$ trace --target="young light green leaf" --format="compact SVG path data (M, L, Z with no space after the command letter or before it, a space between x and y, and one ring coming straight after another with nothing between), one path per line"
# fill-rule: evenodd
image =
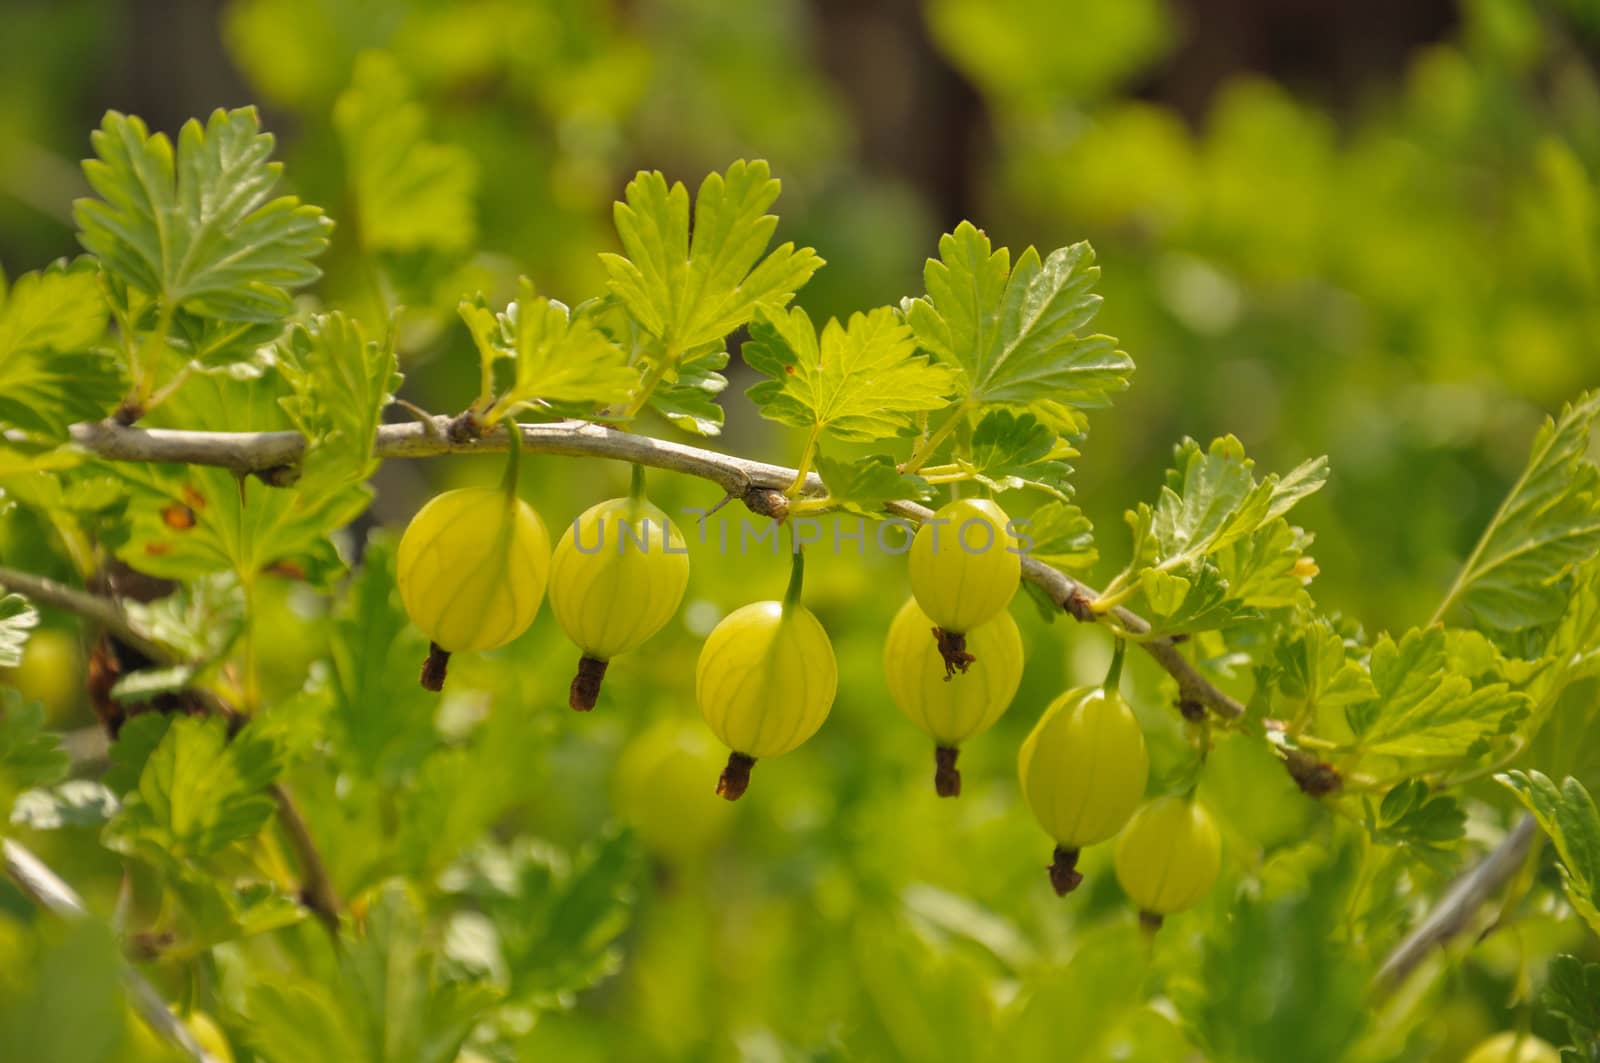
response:
M278 400L299 431L307 437L309 448L302 467L305 481L333 486L365 481L378 466L372 452L383 410L391 401L402 380L391 341L370 341L359 321L337 312L313 317L306 325L296 326L278 348L277 367L293 393Z
M1351 658L1352 648L1329 620L1319 617L1294 640L1279 648L1276 657L1279 670L1279 685L1285 694L1306 701L1308 713L1318 707L1339 708L1376 699L1378 695L1370 675L1360 662Z
M669 184L660 172L640 172L625 189L625 201L615 204L614 221L626 255L602 254L612 290L640 325L659 342L662 357L674 362L684 351L721 340L749 320L759 306L783 307L823 263L810 248L797 250L788 242L763 257L777 224L777 217L766 212L779 195L780 183L771 177L766 161L737 161L724 174L710 174L701 185L695 203L692 241L688 192L682 183Z
M110 840L126 848L148 844L179 860L204 858L232 843L253 836L266 824L276 805L266 790L283 767L277 746L258 737L248 726L230 739L226 722L219 718L184 717L174 721L144 765L136 788L108 829Z
M0 275L0 429L15 428L57 439L64 438L71 422L101 419L122 397L122 378L114 360L95 348L104 334L108 312L92 267L57 264L42 272L24 273L8 288Z
M728 380L720 371L728 365L731 356L721 341L688 351L649 394L648 406L679 428L703 436L719 435L724 419L724 411L715 398L727 387Z
M901 473L893 457L881 454L854 460L835 460L818 453L815 464L832 501L844 509L867 516L882 517L884 503L907 499L920 500L930 497L931 488L920 476Z
M489 424L533 405L548 411L585 414L625 401L639 382L639 370L627 364L626 353L589 316L573 316L564 304L536 295L530 281L521 280L518 299L502 314L496 315L479 301L463 301L459 309L478 347L486 385L491 384L494 364L503 357L513 360L513 379L484 415Z
M1561 615L1568 595L1560 581L1576 566L1600 553L1600 468L1587 458L1592 430L1600 414L1600 391L1591 391L1565 407L1558 418L1547 419L1536 436L1526 468L1490 522L1439 610L1440 617L1457 601L1464 603L1483 626L1497 632L1510 632L1547 623Z
M1059 501L1051 501L1038 508L1024 520L1017 523L1018 546L1023 554L1068 571L1083 571L1093 566L1099 556L1094 541L1092 523L1075 504Z
M180 131L176 149L164 133L150 134L142 120L110 110L91 139L98 158L85 161L84 172L99 199L79 199L74 206L81 244L130 287L160 300L168 311L182 308L199 315L229 321L276 321L291 311L290 291L313 281L319 274L310 261L325 248L331 224L318 209L290 196L270 197L281 175L281 164L269 162L274 138L261 132L255 108L215 111L204 126L192 118Z
M912 415L945 406L955 377L948 367L934 365L916 353L916 340L893 308L884 307L852 315L846 327L831 319L819 336L805 310L759 310L741 354L749 365L770 378L751 387L747 393L767 418L853 441L871 441L893 436L911 427Z
M0 668L14 668L21 664L26 644L33 630L39 625L39 615L28 600L17 594L4 593L4 588L0 585Z
M1503 683L1475 684L1449 666L1446 634L1441 627L1409 630L1398 643L1386 634L1375 643L1369 659L1369 673L1377 696L1348 706L1347 717L1355 736L1354 749L1382 756L1448 759L1464 757L1489 738L1508 733L1527 711L1528 697Z
M1591 796L1578 780L1568 777L1560 786L1540 772L1512 771L1496 775L1496 779L1513 791L1533 815L1554 844L1561 859L1561 869L1567 897L1575 909L1596 933L1600 933L1600 814Z
M1087 242L1059 249L1041 261L1036 249L1026 248L1012 269L1008 249L992 250L988 236L967 221L939 240L940 259L929 259L925 268L926 297L905 302L906 315L921 345L941 361L962 369L962 398L970 404L997 403L1026 406L1042 403L1071 410L1106 406L1112 393L1125 388L1134 363L1109 337L1078 334L1096 314L1102 298L1091 291L1100 273ZM1049 415L1049 405L1036 411Z
M474 199L478 175L473 157L461 148L429 141L425 134L425 111L414 101L406 78L397 61L385 52L366 52L357 58L351 84L334 105L333 122L339 133L357 218L358 238L366 251L407 252L430 248L453 253L472 247L476 234Z
M968 456L956 458L957 465L991 490L1002 491L1034 487L1065 501L1070 497L1071 487L1068 478L1072 471L1065 460L1078 452L1032 413L1017 413L1007 408L995 408L986 413L973 430Z

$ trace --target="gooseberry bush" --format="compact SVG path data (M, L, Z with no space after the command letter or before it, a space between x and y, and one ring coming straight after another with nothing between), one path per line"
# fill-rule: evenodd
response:
M652 859L666 882L717 843L731 816L762 816L771 836L738 865L784 867L785 833L805 817L716 802L762 791L751 771L856 716L901 710L905 745L932 757L931 816L954 837L974 804L957 753L1002 742L1001 717L1022 715L1016 775L981 779L983 817L1032 816L1036 846L989 850L1013 891L1040 900L1035 940L953 893L907 895L932 938L965 937L1011 967L1004 994L930 976L898 945L857 950L877 1006L906 1020L905 992L983 1011L995 1031L950 1058L1033 1058L1047 1044L1091 1059L1416 1059L1416 984L1436 981L1483 937L1535 910L1600 933L1600 812L1570 770L1580 737L1595 726L1600 657L1600 473L1590 449L1600 392L1578 396L1540 429L1521 475L1427 624L1371 633L1315 604L1313 538L1290 513L1329 480L1325 460L1261 473L1235 438L1178 442L1164 483L1128 486L1126 563L1097 589L1089 580L1104 540L1073 501L1072 461L1135 367L1113 339L1095 332L1097 268L1088 244L1013 254L967 222L940 238L919 294L820 323L794 302L823 259L776 236L779 185L762 162L738 162L689 189L645 171L623 189L603 290L540 293L526 280L508 305L461 293L463 406L434 412L402 398L400 319L372 322L315 286L332 221L280 189L273 140L248 108L186 123L174 140L116 112L94 134L76 221L85 254L0 283L0 667L0 795L8 868L21 903L0 912L0 1040L26 1059L454 1060L523 1058L528 1036L630 960L629 921ZM520 832L504 794L525 794L543 744L632 728L615 797L623 830L580 779L539 791L593 828L573 853ZM1573 1060L1600 1060L1597 943L1573 929L1543 979L1537 1030ZM784 548L741 599L680 624L700 567L721 563L706 526L724 504ZM39 702L40 611L85 633L95 728L62 734ZM406 512L398 538L368 515L381 465L455 454L490 472ZM582 512L539 512L523 497L542 462L585 461L596 469ZM1038 703L1017 697L1026 668L1087 644L1110 664ZM733 403L782 426L787 452L740 455L713 446ZM819 527L846 518L873 522L887 563L863 578ZM851 597L903 604L865 650L829 634ZM1555 1058L1525 1022L1480 1046L1472 1060ZM880 657L886 700L852 688L841 658ZM700 634L692 682L651 645ZM629 702L660 687L673 711L644 727ZM816 1055L852 1053L850 1029L815 1036ZM79 897L70 882L110 869L117 889ZM780 787L809 766L794 756L762 769ZM59 1024L63 996L106 1021ZM756 383L725 399L733 354ZM618 658L635 670L620 694L601 681ZM539 635L545 594L567 649ZM856 749L894 773L907 762L894 750ZM1243 820L1261 805L1283 814L1270 831ZM669 515L652 490L704 503ZM626 469L630 490L613 496L604 465Z

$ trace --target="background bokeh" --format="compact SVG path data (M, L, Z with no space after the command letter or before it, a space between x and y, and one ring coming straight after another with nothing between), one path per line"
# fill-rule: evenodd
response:
M87 190L76 164L105 108L135 113L166 131L217 106L259 104L295 191L340 223L314 298L382 322L397 302L406 399L440 413L461 408L475 389L475 356L454 311L460 295L481 290L500 305L522 274L569 303L602 292L612 202L638 167L690 183L740 157L765 157L784 184L779 237L814 246L829 263L797 300L815 316L843 315L921 292L921 267L942 233L967 218L1013 249L1091 240L1103 265L1101 327L1138 362L1133 389L1094 417L1077 466L1077 499L1098 527L1103 576L1125 559L1121 511L1154 492L1177 439L1235 433L1265 470L1329 454L1331 485L1296 513L1316 537L1318 602L1377 631L1423 623L1523 461L1538 420L1600 377L1600 10L1587 0L928 0L618 0L232 0L6 0L0 43L0 261L11 275L77 249L69 204ZM807 596L834 636L844 680L832 720L814 743L757 771L749 798L730 809L709 797L720 755L704 747L690 692L696 644L724 610L784 584L782 559L718 552L716 529L693 549L694 575L682 622L612 669L600 712L570 720L562 706L573 655L547 615L505 655L459 665L463 694L434 719L429 702L400 698L394 726L476 742L455 815L505 840L530 834L578 849L617 819L633 822L649 856L615 978L527 1017L526 1059L1053 1058L1068 1036L1087 1058L1182 1059L1170 1008L1106 1006L1139 947L1101 853L1086 858L1092 886L1064 910L1039 871L1048 848L1014 794L1013 751L1049 697L1104 665L1106 641L1041 619L1018 599L1030 661L1017 707L963 758L969 788L956 804L932 797L927 749L889 704L879 670L880 635L905 590L901 564L874 552L811 565ZM1235 855L1296 837L1317 814L1276 770L1222 746L1206 783L1231 819ZM1395 1058L1455 1059L1475 1035L1500 1027L1522 960L1493 944ZM363 220L358 206L389 131L376 116L423 125L440 153L432 180L451 212ZM383 823L342 807L333 777L309 802L349 892L396 868ZM524 491L554 527L626 481L620 466L535 458ZM494 478L498 467L448 460L385 465L369 526L398 525L440 484ZM267 680L292 699L325 637L283 588ZM795 442L754 415L736 359L721 447L793 462ZM1186 757L1177 721L1142 667L1136 674L1159 777ZM652 494L668 511L717 501L708 485L652 476ZM73 869L108 905L118 886L108 864ZM994 1017L1020 998L1032 1001L996 1043ZM1174 970L1191 963L1181 931L1162 942ZM437 873L452 853L422 853L405 869ZM65 693L61 720L88 720ZM424 760L400 749L397 778Z

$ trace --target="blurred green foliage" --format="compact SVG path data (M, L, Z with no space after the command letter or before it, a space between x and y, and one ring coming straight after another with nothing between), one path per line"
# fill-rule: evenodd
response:
M1063 904L1041 873L1049 852L1016 794L1014 752L1041 705L1104 667L1109 640L1017 607L1029 660L1015 708L964 754L961 801L935 798L925 744L891 708L880 671L881 635L902 598L903 563L873 550L812 565L806 592L839 653L841 697L821 735L762 773L735 810L708 801L717 757L695 747L692 670L697 644L724 610L783 587L784 558L715 549L726 512L690 543L694 576L679 622L612 668L593 718L569 719L562 697L575 655L547 615L505 652L456 662L442 703L412 684L423 641L399 612L382 529L336 607L276 577L251 588L261 698L281 721L266 748L216 755L220 737L196 722L129 724L111 763L126 790L180 757L216 762L192 810L64 794L32 709L2 714L0 791L43 794L17 829L114 924L171 935L130 944L170 999L215 1015L241 1060L372 1059L492 1059L972 1059L1457 1060L1482 1033L1527 1023L1552 1041L1593 1035L1594 937L1545 891L1506 914L1515 928L1478 951L1444 953L1408 992L1374 1002L1363 991L1384 953L1459 863L1461 837L1480 843L1508 818L1515 798L1485 779L1450 801L1408 793L1369 810L1372 836L1302 796L1260 743L1220 736L1200 789L1224 828L1229 871L1211 903L1143 940L1101 851L1084 854L1085 889ZM960 207L1000 246L1094 244L1106 306L1095 322L1134 356L1139 371L1073 458L1077 501L1101 531L1099 576L1126 562L1121 512L1155 491L1177 438L1235 435L1268 470L1329 454L1330 486L1296 514L1314 532L1320 603L1374 632L1425 623L1523 463L1541 416L1600 379L1600 23L1580 1L1464 0L1457 28L1342 108L1258 75L1230 77L1194 121L1135 89L1186 37L1182 15L1159 1L931 0L920 11L931 48L978 96L993 145L965 160L975 195ZM818 322L916 293L949 203L868 158L862 103L840 90L819 10L802 2L230 0L213 28L198 7L185 39L225 52L245 100L263 105L294 192L337 220L315 297L359 314L371 338L392 326L407 399L435 411L461 410L477 393L478 359L456 303L467 292L503 306L522 275L569 304L603 292L613 202L640 166L689 182L738 158L765 158L784 183L778 240L816 246L830 262L795 300ZM140 18L109 0L17 5L0 40L0 243L10 275L75 249L69 202L85 190L73 164L119 81L91 77ZM127 1016L112 938L95 923L59 928L0 884L0 1042L31 1060L161 1059ZM340 952L294 912L282 838L247 856L227 842L263 814L241 778L280 771L292 783L340 897L361 898L359 946ZM374 524L399 524L438 486L493 481L496 463L444 460L383 466L372 512L338 545L349 553ZM1141 661L1130 679L1160 790L1193 778L1192 729L1169 710L1165 678ZM523 489L554 527L625 483L620 467L532 457ZM1592 736L1592 673L1530 755L1549 775L1600 787L1600 741ZM275 392L224 379L169 416L189 427L276 423ZM180 832L198 864L162 870L185 887L181 914L166 910L145 871L90 843L99 831L125 851ZM60 576L74 565L36 517L14 510L0 525L0 560ZM793 463L801 443L729 399L728 449ZM225 631L195 655L214 665L238 631L201 581L171 607ZM707 485L653 474L651 497L671 513L717 501ZM874 91L910 94L908 59L888 41ZM303 575L332 572L332 543L304 542ZM85 706L47 705L57 728L91 723ZM205 84L181 114L237 102ZM201 492L221 501L235 481L213 470ZM1563 872L1544 854L1531 874L1550 887ZM761 378L734 361L730 397ZM259 885L245 895L215 887L220 875ZM177 486L151 482L143 489L164 507ZM0 606L0 651L18 620Z

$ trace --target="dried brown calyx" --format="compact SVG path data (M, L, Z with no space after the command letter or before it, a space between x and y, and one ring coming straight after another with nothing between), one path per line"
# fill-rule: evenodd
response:
M958 797L961 791L961 777L956 765L959 749L939 745L935 750L936 769L934 779L936 793L941 797Z
M976 662L976 657L966 650L966 635L949 632L936 626L932 631L945 666L945 681L950 680L958 672L965 674L972 663Z
M726 765L719 778L716 793L727 800L732 801L739 799L745 792L749 783L751 771L756 762L756 758L737 752L730 754Z
M609 662L585 655L580 658L577 674L572 681L569 691L569 706L576 711L588 712L595 707L600 690Z
M1079 850L1058 845L1054 850L1052 863L1048 868L1050 882L1057 895L1063 897L1075 890L1083 880L1083 875L1075 869L1079 856Z
M424 689L434 692L441 691L445 681L451 654L436 643L430 642L429 653L422 667L419 679L421 685Z

